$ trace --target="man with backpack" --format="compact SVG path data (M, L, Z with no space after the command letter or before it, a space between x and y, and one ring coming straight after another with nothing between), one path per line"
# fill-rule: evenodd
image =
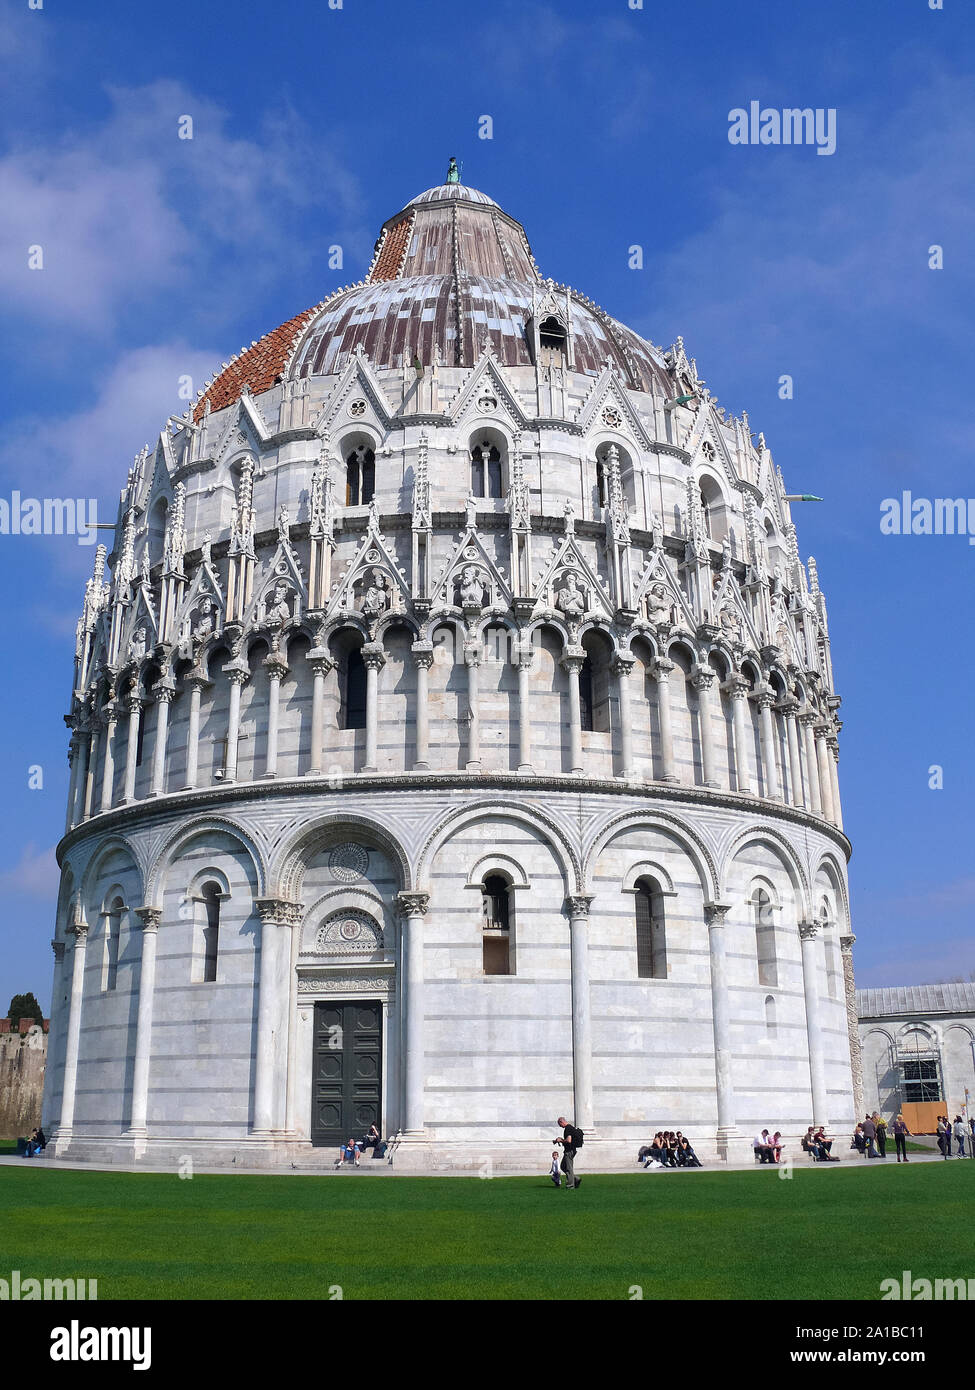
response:
M563 1158L560 1166L565 1176L565 1185L566 1189L578 1187L581 1183L581 1178L575 1177L573 1165L577 1150L583 1146L584 1140L584 1135L583 1131L570 1124L564 1117L559 1117L557 1122L563 1129L563 1138L553 1141L563 1147Z

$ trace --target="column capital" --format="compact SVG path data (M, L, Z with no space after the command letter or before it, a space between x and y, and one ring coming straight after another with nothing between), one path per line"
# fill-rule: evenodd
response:
M712 668L698 665L693 668L691 679L691 683L698 691L711 689L716 679L716 673Z
M158 703L171 703L177 694L175 684L167 680L161 680L152 686L151 692Z
M677 664L664 656L656 660L653 665L653 675L657 681L663 681L667 680Z
M580 672L587 655L583 647L567 646L560 658L560 665L568 672Z
M294 926L301 922L304 909L302 903L280 898L257 898L256 903L262 926Z
M386 659L382 646L378 643L364 643L360 650L363 662L367 669L379 671L385 665Z
M706 926L723 926L728 912L731 910L731 904L723 904L710 901L704 903L704 907L706 922Z
M819 714L808 710L798 715L798 721L804 727L814 728L819 723Z
M73 935L76 939L76 945L84 945L86 941L89 929L88 924L77 920L66 928L66 934Z
M798 924L798 929L800 937L802 941L813 940L819 935L820 927L820 923L813 921L805 921Z
M65 951L65 943L61 941L53 940L50 942L54 956L56 965L63 962Z
M465 641L463 649L464 662L467 667L479 668L482 660L482 644L478 641L471 642Z
M198 690L201 694L205 688L209 688L212 683L204 672L198 670L189 672L184 678L184 687L191 690Z
M839 943L842 955L852 955L852 949L857 937L853 934L839 936Z
M739 674L733 674L719 687L736 700L744 700L750 692L750 686L747 678Z
M269 652L267 656L263 659L262 664L267 669L270 678L282 679L288 674L290 667L286 659L278 652Z
M161 925L162 909L150 906L143 906L135 910L135 914L141 921L143 933L156 933Z
M631 673L634 668L636 660L632 653L618 653L611 662L611 673L618 678L627 678Z
M786 696L777 703L776 707L779 712L788 716L794 716L800 707L798 699L794 696Z
M571 893L566 896L565 903L570 919L583 918L588 919L592 903L595 895Z
M128 713L133 715L141 711L143 701L141 696L137 689L128 691L123 698L123 702Z
M432 666L434 661L434 651L433 644L428 642L414 642L411 647L411 651L416 667L429 670Z
M768 686L758 688L752 693L750 697L761 711L770 710L775 703L775 696L772 690Z
M430 894L425 892L402 891L397 894L397 902L402 916L406 918L413 918L425 916L428 909Z
M223 673L227 675L231 684L242 686L250 678L250 671L249 667L246 663L239 660L235 660L221 668Z

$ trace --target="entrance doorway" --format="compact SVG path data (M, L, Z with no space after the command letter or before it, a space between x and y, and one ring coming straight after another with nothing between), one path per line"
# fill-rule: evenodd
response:
M314 1146L337 1146L349 1138L363 1138L373 1123L382 1133L382 1003L376 1000L350 1003L319 1002L315 1003L311 1140Z

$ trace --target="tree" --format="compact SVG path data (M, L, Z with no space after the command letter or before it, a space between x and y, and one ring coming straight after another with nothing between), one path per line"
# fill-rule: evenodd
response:
M39 1024L43 1024L43 1014L34 993L16 994L11 1000L7 1016L15 1028L21 1018L31 1017Z

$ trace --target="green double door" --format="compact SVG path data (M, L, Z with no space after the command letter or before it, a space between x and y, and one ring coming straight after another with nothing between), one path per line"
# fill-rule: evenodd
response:
M311 1138L315 1146L337 1146L350 1138L362 1139L373 1123L382 1134L381 1092L382 1076L382 1006L380 1001L365 1000L352 1003L319 1002L315 1004Z

